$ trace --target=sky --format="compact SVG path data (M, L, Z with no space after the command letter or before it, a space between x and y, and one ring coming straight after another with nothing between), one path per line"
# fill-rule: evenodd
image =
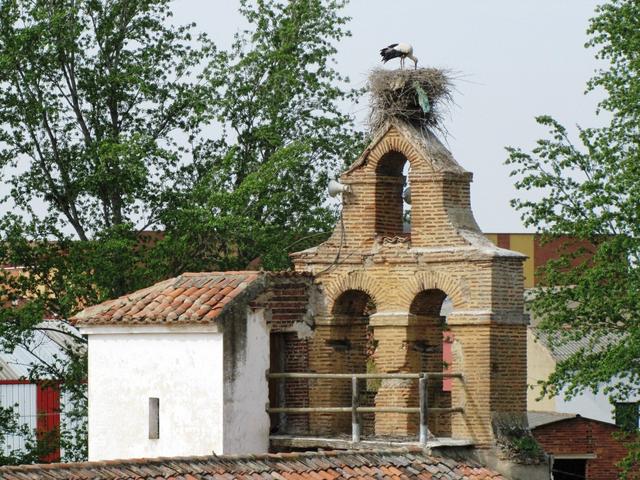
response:
M506 164L506 145L531 150L537 139L545 136L545 130L536 124L535 117L544 114L552 115L575 134L577 125L585 127L601 125L604 121L594 114L599 92L584 95L586 83L599 65L593 51L585 48L587 23L600 0L351 0L345 11L351 19L348 26L353 35L337 45L336 67L356 87L365 86L369 71L380 66L379 49L392 43L405 42L412 44L420 66L445 68L456 73L454 104L444 125L449 133L444 142L461 165L475 174L471 189L472 206L479 225L484 232L525 232L519 214L508 203L518 195ZM173 0L174 21L177 25L196 21L198 30L204 31L222 48L229 48L235 32L248 26L237 10L240 0ZM369 109L366 96L357 104L345 104L344 109L356 117L359 127L366 129L365 120ZM0 215L12 207L0 204ZM397 61L391 61L385 68L397 68ZM45 209L36 204L36 211Z
M462 166L475 174L471 194L475 217L484 232L525 232L519 213L510 208L509 201L518 195L506 164L506 145L530 149L546 132L534 122L537 115L550 114L575 133L575 125L594 126L603 123L594 114L599 97L597 93L584 96L585 84L598 66L593 51L585 48L587 23L600 0L352 0L344 12L352 18L348 26L353 36L338 44L337 70L349 77L354 86L364 86L369 70L379 66L379 49L391 43L406 42L412 44L420 66L446 68L456 73L454 105L445 124L449 134L445 143ZM246 26L237 11L238 0L174 0L174 18L178 24L193 21L221 47L228 47L235 32ZM355 115L363 129L367 110L367 98L357 105L345 105L345 109ZM397 68L391 62L386 68Z

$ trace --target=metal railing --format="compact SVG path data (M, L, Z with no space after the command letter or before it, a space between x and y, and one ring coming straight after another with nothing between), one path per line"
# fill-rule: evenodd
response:
M421 373L341 373L332 374L318 373L268 373L268 379L351 379L352 391L351 407L267 407L267 413L289 413L293 414L316 413L352 413L352 442L357 443L361 441L361 424L360 413L418 413L420 418L419 440L420 444L426 444L428 437L427 419L428 411L442 413L455 413L464 411L463 407L435 408L429 408L427 392L429 378L456 378L462 380L464 376L460 373L444 372L425 372ZM359 383L360 379L399 379L418 380L419 407L368 407L359 405Z

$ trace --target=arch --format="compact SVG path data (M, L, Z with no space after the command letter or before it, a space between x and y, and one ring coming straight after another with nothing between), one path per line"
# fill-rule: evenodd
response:
M381 157L378 162L376 168L376 173L379 175L401 177L403 172L404 165L408 160L406 156L401 152L394 150L390 150Z
M447 296L445 291L438 289L426 289L428 290L423 290L416 295L410 306L409 312L414 315L425 316L440 316L442 306Z
M405 155L411 164L414 173L420 175L438 172L447 172L457 175L462 175L466 181L471 181L471 174L465 170L458 164L449 151L432 132L425 130L421 131L401 121L398 125L390 125L385 129L381 129L358 159L342 174L348 177L354 173L362 174L371 171L375 172L380 158L390 151L395 150Z
M405 203L403 197L403 192L407 185L407 180L403 174L404 167L408 164L408 159L404 154L396 150L391 150L382 156L377 164L374 200L375 224L375 234L384 237L391 237L402 236L406 231L410 233L410 225L405 215Z
M413 351L408 352L409 358L408 363L419 371L428 372L446 372L453 362L451 346L452 335L447 328L445 315L442 315L442 307L448 294L440 288L433 288L423 290L416 294L410 306L410 313L414 316L415 322L412 327L411 337L415 343ZM450 408L452 404L451 381L436 377L429 382L431 387L428 391L428 403L438 408ZM451 416L445 414L428 416L428 427L431 433L440 437L451 435Z
M384 291L379 282L365 273L366 272L350 272L333 279L324 285L325 299L325 314L333 312L335 303L339 296L344 292L350 290L358 290L362 291L371 297L371 301L379 308L384 295Z
M312 341L312 349L315 353L309 368L319 373L366 373L370 367L374 345L373 332L369 325L369 316L376 312L376 306L371 296L363 289L345 289L334 298L330 309L332 321L317 328ZM351 383L333 379L319 379L310 385L310 401L313 406L349 406L352 397ZM351 416L347 413L330 414L314 413L310 416L311 434L322 434L349 433L351 428ZM373 406L375 392L370 392L366 382L359 382L359 393L362 406ZM363 431L373 432L375 418L371 415L362 415Z
M370 166L371 170L377 172L381 161L391 152L397 152L403 155L411 165L414 172L425 171L429 165L412 144L403 136L399 135L395 128L392 127L369 152L367 162Z
M363 317L375 313L375 305L372 301L370 296L365 292L361 290L346 290L336 298L333 306L332 313L334 315L357 317Z
M452 302L454 310L467 308L470 293L465 281L447 274L440 271L431 270L429 271L416 272L412 277L406 280L399 290L399 297L400 306L409 311L416 296L421 292L427 290L440 290L446 293L450 298Z

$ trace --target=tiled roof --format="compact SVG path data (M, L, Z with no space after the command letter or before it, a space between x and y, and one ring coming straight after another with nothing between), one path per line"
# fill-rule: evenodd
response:
M486 480L490 479L505 480L500 474L471 463L463 463L451 459L427 455L421 450L395 449L380 451L347 451L273 454L242 456L216 456L146 459L64 464L0 467L0 478L7 480L26 480L99 479L122 480L128 479L201 480L223 480L240 479L280 480L389 479L407 479Z
M149 287L85 309L71 319L77 326L94 325L182 324L194 324L213 323L228 303L244 292L248 287L259 280L264 274L254 271L232 271L224 272L185 273L177 277L163 281Z

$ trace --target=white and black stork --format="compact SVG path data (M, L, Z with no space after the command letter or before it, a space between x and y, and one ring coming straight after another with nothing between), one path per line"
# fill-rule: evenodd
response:
M400 58L400 64L401 68L404 68L404 62L407 57L414 62L414 69L417 68L418 58L413 55L413 48L410 44L404 43L396 43L388 46L380 50L380 54L384 63L394 58Z

